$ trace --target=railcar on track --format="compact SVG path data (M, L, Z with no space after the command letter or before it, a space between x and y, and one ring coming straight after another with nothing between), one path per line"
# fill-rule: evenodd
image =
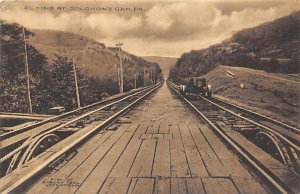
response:
M199 95L199 94L207 98L211 98L212 96L212 88L210 84L207 84L207 82L205 78L201 77L196 77L198 78L190 78L188 82L184 82L186 83L180 85L180 95L184 96L188 95L192 95L194 94Z

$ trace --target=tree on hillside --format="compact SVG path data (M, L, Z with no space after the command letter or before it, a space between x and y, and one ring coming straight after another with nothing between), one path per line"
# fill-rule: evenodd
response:
M137 87L143 87L144 85L144 80L141 74L140 73L137 77L136 84L137 82Z
M297 11L288 16L280 18L274 21L263 24L256 27L243 30L233 35L232 40L248 46L252 51L259 52L261 49L275 45L278 45L295 40L299 40L300 29L299 24L300 11Z
M3 103L1 107L1 111L14 112L27 112L26 94L25 61L25 54L23 33L22 26L15 24L6 23L5 21L0 21L1 28L0 45L1 54L0 57L0 76L1 94L0 101ZM42 76L40 75L44 74L46 64L46 60L45 56L40 53L31 45L27 44L27 50L29 69L29 73L31 96L33 104L33 108L34 112L39 112L40 106L38 102L41 97L38 92L38 89L41 83ZM25 29L25 35L26 39L30 36L35 35L29 31Z
M51 67L50 68L49 73L46 79L45 80L45 90L48 92L50 103L47 103L49 108L53 106L64 106L67 110L71 110L76 107L76 101L75 84L72 61L71 61L66 57L56 56Z
M54 106L64 106L67 111L77 108L76 94L75 87L75 82L73 68L73 62L66 57L56 56L53 62L53 65L49 68L49 72L45 80L44 86L44 90L47 92L44 103L48 109ZM79 89L80 101L81 106L85 106L92 103L96 102L101 101L103 97L110 95L116 94L118 92L118 88L117 83L114 82L112 78L107 78L101 79L98 77L85 75L77 67L76 69Z
M51 58L54 51L48 53L43 50L44 43L38 38L39 42L31 41L33 45L42 43L37 49L28 42L27 49L29 69L29 78L32 106L34 113L47 113L50 107L61 105L65 106L68 111L77 107L76 102L75 87L73 69L71 60L65 57L58 56L54 59L53 64L41 53L39 49L47 54ZM1 104L0 111L9 112L27 112L27 93L25 71L25 55L23 32L23 27L18 24L5 22L0 20L1 27L0 46L1 53L0 58L0 89L1 94L0 99ZM95 76L90 76L90 72L87 67L85 72L78 70L78 81L82 106L101 100L105 96L117 94L119 91L118 80L116 74L110 75L106 74L101 77L93 72ZM126 79L124 84L126 92L134 87L133 75L138 72L142 76L144 68L148 73L150 69L153 69L155 64L144 60L142 58L131 55L124 52L125 59L124 62L124 69ZM64 37L55 35L55 39L50 32L49 36L41 36L47 41L54 41L56 47L59 44L67 45L68 41L78 37L66 32ZM105 60L118 61L110 56L106 58L109 52L110 48L105 51L101 50L101 54ZM25 28L25 40L36 35L29 30ZM137 86L142 86L141 82L144 80L139 76L137 82ZM156 65L157 74L161 74L159 66ZM66 51L60 55L66 54L68 57L70 52ZM80 37L80 40L84 40L86 38ZM40 31L36 31L37 37ZM94 41L88 40L88 44ZM86 58L92 58L89 54ZM80 41L82 44L86 41ZM97 61L93 59L91 62Z

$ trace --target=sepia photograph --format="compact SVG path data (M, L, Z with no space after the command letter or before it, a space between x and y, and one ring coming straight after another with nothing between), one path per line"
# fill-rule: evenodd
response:
M0 194L23 194L194 194L300 194L300 0L90 0L0 0Z

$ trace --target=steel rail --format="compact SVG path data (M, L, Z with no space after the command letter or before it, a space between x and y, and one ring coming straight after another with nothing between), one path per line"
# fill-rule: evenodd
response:
M280 181L278 181L268 174L271 173L267 171L264 166L259 163L256 159L239 145L236 143L221 130L216 126L200 111L189 101L184 97L181 96L181 97L186 104L194 111L212 128L229 144L232 148L250 164L262 175L279 191L284 194L290 193L294 193L283 183L277 183ZM180 95L178 91L168 83L171 89L175 92L180 96Z
M118 112L111 116L88 132L75 141L74 141L59 151L54 154L43 163L35 168L31 172L27 174L22 178L18 180L12 185L7 188L3 191L0 192L4 194L9 193L10 193L14 190L19 187L27 181L49 166L52 163L58 159L58 158L84 141L88 138L100 128L106 126L121 115L125 113L150 94L160 87L161 85L160 83L153 88L145 94L134 101Z
M147 89L151 89L152 87L139 91L135 93L125 96L125 97L111 103L103 106L95 110L91 111L88 112L70 121L52 129L48 131L43 131L42 133L38 133L33 136L34 137L35 137L42 134L44 135L52 133L75 122L88 116L94 113L98 112L127 99L140 94L146 91L147 91ZM29 146L31 142L26 142L20 146L1 158L0 160L0 164L12 157L17 153L22 150ZM156 85L155 88L157 87Z
M236 113L217 104L201 96L200 96L202 99L206 101L223 110L230 113L231 114L242 119L246 121L263 129L264 130L268 131L274 134L289 145L290 146L296 150L296 151L300 152L300 147L292 142L288 139L285 137L280 133L264 125L251 120Z
M41 121L25 127L21 128L17 130L5 133L0 135L0 139L1 141L12 136L34 128L53 121L63 119L69 116L75 115L76 113L80 113L80 111L84 111L91 108L116 100L128 95L136 93L136 92L145 91L153 86L147 86L149 87L144 87L137 90L133 90L123 94L98 102L93 103L84 107L67 112L60 115L54 116Z
M8 112L0 112L0 115L5 115L20 116L24 116L37 117L41 117L48 118L53 116L54 115L40 114L34 114L22 113Z
M266 120L267 121L272 122L272 123L287 129L291 131L293 131L299 134L300 134L300 129L297 128L286 124L281 122L277 120L266 116L261 114L247 109L242 107L225 101L219 98L214 98L214 100L218 101L225 104L229 106L231 106L235 108L250 114L257 116Z
M264 130L268 131L274 134L290 146L298 152L300 152L300 147L285 137L280 133L264 125L247 118L236 113L228 109L223 107L212 101L207 99L202 96L198 96L200 97L204 100L211 104L212 104L217 107L237 117L263 129ZM180 87L172 83L172 86L176 88L177 90Z

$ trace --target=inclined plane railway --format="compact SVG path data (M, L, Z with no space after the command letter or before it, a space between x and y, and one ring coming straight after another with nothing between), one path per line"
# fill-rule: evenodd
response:
M215 98L206 98L201 95L181 95L180 86L168 81L168 85L198 116L206 123L242 158L248 163L260 174L267 180L279 191L283 193L298 193L298 184L300 169L300 164L299 159L300 155L299 138L300 140L299 129L285 124L276 120L235 105ZM278 171L274 170L274 166L284 169L287 168L291 171L282 176ZM273 164L267 159L269 157L274 158L280 163ZM286 178L286 174L291 177L291 181ZM243 138L239 137L237 133L242 134ZM259 147L261 149L251 149L251 148Z
M46 169L59 163L61 158L68 154L72 149L86 141L94 134L102 130L107 130L110 125L136 105L160 87L160 84L157 85L132 91L95 104L38 122L26 127L13 131L1 134L1 144L0 151L1 155L0 164L2 175L2 179L0 183L0 193L6 193L12 192L26 182ZM298 184L300 169L299 155L300 150L299 145L299 129L287 125L278 121L226 102L213 98L208 99L200 95L186 96L180 95L180 87L170 82L166 82L174 95L180 97L184 102L194 112L221 138L230 149L240 157L244 162L278 191L282 193L297 193L299 188ZM21 174L15 170L23 168ZM28 168L27 170L25 165L32 163ZM38 162L34 159L39 156ZM36 162L37 166L32 165Z
M0 135L1 140L0 151L1 155L0 164L2 174L1 177L9 175L12 171L25 165L54 145L64 141L68 142L67 139L73 137L71 136L81 133L78 139L77 137L72 143L77 142L74 144L65 146L70 148L64 150L65 152L78 144L89 136L97 131L102 130L114 121L114 120L128 111L134 106L156 90L160 85L156 85L131 91L100 102L95 103L85 107L50 118L44 120L22 128L2 134ZM65 153L62 152L58 152L56 157L52 158L52 160L45 163L45 166L53 162ZM92 128L88 128L87 126L93 126Z

